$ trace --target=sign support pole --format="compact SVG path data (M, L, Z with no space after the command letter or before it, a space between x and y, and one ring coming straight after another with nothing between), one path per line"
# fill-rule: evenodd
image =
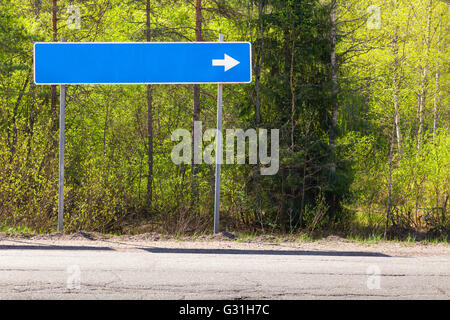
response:
M63 224L64 202L64 166L65 132L65 113L66 91L66 85L60 85L60 125L59 148L59 177L58 200L58 232L63 232ZM65 37L61 37L61 42L65 42Z
M215 186L215 194L214 217L214 232L215 234L219 233L220 204L220 179L222 155L222 111L223 103L222 105L223 91L223 84L219 82L218 86L217 109L217 118L216 141L216 151L215 149L216 157L216 163ZM219 38L219 42L224 42L224 35L220 33Z

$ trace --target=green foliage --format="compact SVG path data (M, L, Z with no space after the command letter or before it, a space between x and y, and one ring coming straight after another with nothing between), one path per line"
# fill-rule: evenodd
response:
M440 0L400 1L238 0L220 1L202 0L202 36L205 41L217 41L218 33L224 33L226 41L251 41L253 45L253 85L228 85L224 92L224 128L255 128L280 129L280 169L275 176L260 176L260 165L223 165L222 170L222 221L225 229L242 229L251 234L260 231L303 232L306 238L323 229L333 228L349 234L362 231L376 242L385 223L393 229L448 234L449 163L448 52L447 46L448 4ZM171 133L178 128L190 129L192 125L192 86L152 86L153 116L153 176L149 177L147 88L143 86L71 86L67 88L66 131L65 231L86 230L119 233L145 224L156 230L174 233L211 230L214 198L214 165L198 165L198 199L193 196L191 166L175 166L169 157L172 149ZM146 41L146 0L58 1L56 33L52 28L52 1L0 0L0 221L3 226L15 226L39 232L55 231L57 218L58 152L58 126L57 101L53 101L50 87L33 85L32 66L32 42L57 40L63 35L68 41ZM151 1L150 32L153 41L194 41L196 16L191 1ZM338 106L335 148L330 147L330 131L334 101L331 59L332 54L330 13L334 2L337 7L336 41ZM214 128L216 123L216 85L202 85L200 101L203 129ZM82 16L81 30L67 28L67 5L79 5ZM368 29L368 5L378 5L382 15L380 29ZM152 202L148 203L146 197L148 178L153 182ZM391 190L389 195L389 157L392 140ZM388 199L392 205L386 221ZM396 116L399 123L393 130Z

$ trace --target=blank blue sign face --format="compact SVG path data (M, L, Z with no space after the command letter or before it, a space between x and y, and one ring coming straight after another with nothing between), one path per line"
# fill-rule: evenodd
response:
M34 43L34 84L170 84L183 83L187 84L198 83L251 83L251 44L247 42L200 42L186 43L182 42L164 43Z

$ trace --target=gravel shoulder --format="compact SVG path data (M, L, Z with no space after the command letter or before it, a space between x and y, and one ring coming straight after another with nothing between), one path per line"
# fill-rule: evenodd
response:
M156 248L216 250L235 250L286 251L297 252L301 251L314 252L328 251L334 252L338 255L346 253L364 253L376 255L387 255L393 257L450 257L450 245L443 243L405 242L383 241L371 242L373 241L360 242L348 240L334 236L315 241L295 241L291 239L282 239L269 236L263 236L250 239L235 239L232 235L225 233L213 236L203 236L195 238L179 238L152 233L148 233L137 235L114 236L97 233L78 232L73 234L62 234L58 233L42 235L33 235L19 234L15 235L0 233L0 246L11 248L23 246L32 246L36 249L52 246L68 246L84 250L90 247L106 247L116 250L132 251L142 249Z

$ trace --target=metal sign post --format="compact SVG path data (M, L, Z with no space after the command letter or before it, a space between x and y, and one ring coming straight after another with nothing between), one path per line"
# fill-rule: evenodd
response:
M66 90L66 86L63 84L61 84L60 89L60 124L59 147L59 173L58 204L58 232L63 232L63 225L64 203L64 166L65 132L65 110ZM65 42L65 37L61 37L61 42Z
M218 86L217 109L217 117L216 140L216 162L215 185L215 192L214 215L214 232L216 235L219 231L220 205L220 181L221 165L222 157L221 159L222 139L222 114L223 84L219 82ZM224 42L224 35L220 33L219 38L219 42Z

